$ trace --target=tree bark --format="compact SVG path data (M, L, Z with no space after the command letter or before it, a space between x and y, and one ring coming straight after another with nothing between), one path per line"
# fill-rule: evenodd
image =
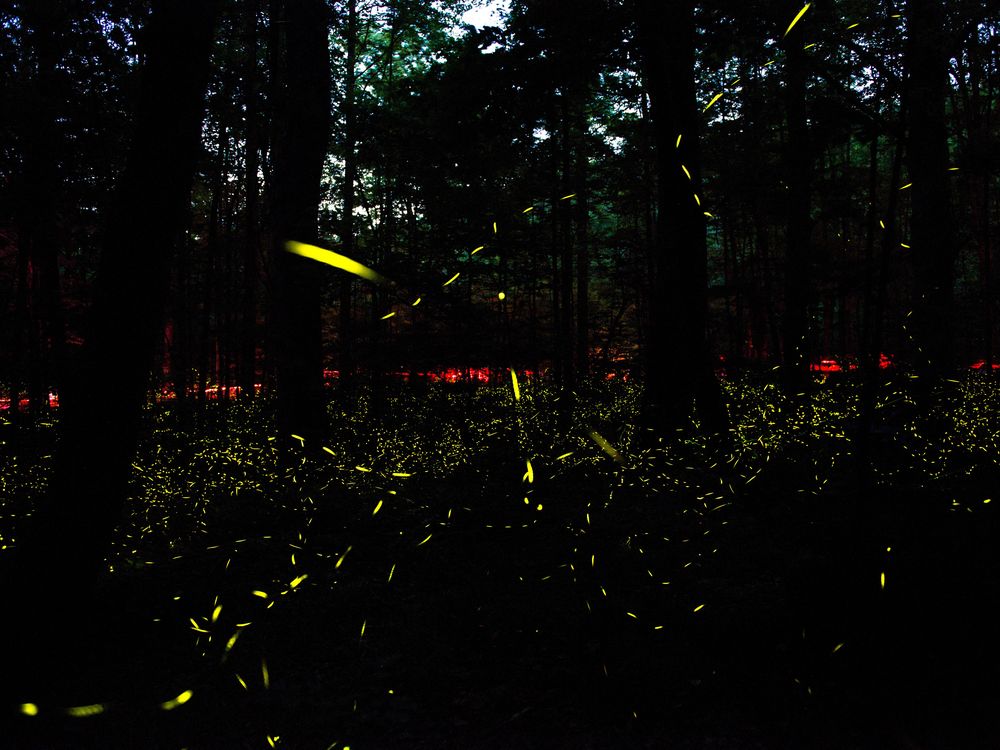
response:
M956 252L948 186L948 162L945 102L947 91L948 59L944 35L944 6L940 0L910 0L908 5L909 37L907 45L908 97L915 105L910 113L907 149L912 211L910 241L914 266L913 334L916 344L915 365L920 376L921 389L925 394L944 377L953 365L953 289Z
M581 102L580 107L578 130L578 140L576 146L576 183L575 188L577 192L575 221L576 227L576 366L579 377L585 379L589 374L590 369L589 314L589 236L590 232L589 219L590 208L589 203L587 137L588 121L585 109L585 102Z
M292 435L303 437L315 449L325 424L320 313L320 272L313 261L287 253L284 244L290 240L308 243L317 242L317 219L321 193L322 166L326 155L330 102L330 64L327 34L329 18L325 0L271 0L272 24L277 24L276 77L272 163L271 209L273 289L272 316L275 328L276 367L279 444L294 448L300 444Z
M203 0L158 0L153 7L145 34L145 55L132 144L108 222L95 288L90 329L77 371L77 397L67 401L62 411L62 434L48 490L18 544L12 570L6 570L6 611L11 615L5 624L18 631L16 638L3 639L14 673L36 675L36 685L53 675L46 667L58 664L59 648L81 617L81 610L104 567L116 524L121 518L131 462L139 440L141 411L148 395L149 376L161 335L173 243L182 227L197 152L216 3ZM113 398L97 398L113 383Z
M343 211L341 231L341 242L346 257L355 258L356 251L354 218L355 200L355 187L357 179L356 128L355 102L356 98L356 69L358 36L357 21L357 0L348 0L348 17L345 43L347 56L343 107L344 119L344 157L345 165L343 191ZM353 385L354 357L352 293L353 281L350 275L344 274L340 280L339 301L340 384L342 392L349 396Z
M712 370L706 337L707 315L707 251L704 210L700 204L700 163L699 118L694 77L695 43L694 2L687 0L671 10L672 24L665 28L658 23L660 4L652 0L639 0L639 34L649 83L650 105L655 140L658 181L658 206L655 242L656 262L644 401L644 418L648 426L668 430L687 426L693 400L703 427L711 431L724 430L726 421L721 392Z
M58 204L61 188L57 160L60 147L56 126L60 97L57 78L57 67L62 55L63 39L69 26L65 4L59 0L37 0L22 4L22 20L28 32L25 47L25 67L31 72L30 105L26 108L23 135L25 150L23 183L20 197L18 244L24 253L28 264L23 280L26 284L26 325L19 334L28 337L25 348L26 376L30 411L37 414L48 410L48 391L61 379L65 354L65 330L61 303L58 258Z
M792 393L800 392L808 382L809 364L809 302L813 285L809 265L810 258L812 153L809 135L806 108L806 77L802 29L801 24L789 32L784 42L786 67L785 104L788 134L784 160L786 175L787 209L783 338L783 359L785 384Z
M243 254L243 280L241 293L240 378L240 396L248 400L255 395L257 337L257 289L259 280L258 257L260 245L259 220L259 184L258 180L260 140L258 95L259 73L257 57L258 33L258 0L250 0L245 13L247 55L245 64L246 150L245 156L246 172L244 181L246 206Z

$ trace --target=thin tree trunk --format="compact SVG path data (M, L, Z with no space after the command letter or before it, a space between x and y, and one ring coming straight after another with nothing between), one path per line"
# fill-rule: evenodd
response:
M672 10L672 24L664 29L658 22L660 5L653 0L642 0L639 5L639 33L649 82L658 178L658 206L655 244L657 257L644 402L644 418L648 425L663 431L687 426L693 400L703 427L713 432L724 429L726 420L720 389L713 372L706 337L707 315L707 251L704 210L700 204L700 162L699 119L694 78L695 41L694 2L687 0Z
M25 247L29 264L27 282L30 326L22 334L31 338L26 342L29 409L36 414L47 411L49 390L60 378L65 356L65 330L59 289L57 200L61 189L57 165L58 142L55 128L59 98L56 76L60 56L60 33L67 24L66 10L61 0L38 0L23 4L22 18L29 32L25 49L28 68L35 71L31 82L31 104L26 109L24 136L25 148L24 182L21 196L18 245Z
M947 88L948 56L944 39L944 8L941 0L910 0L908 5L909 37L907 48L907 63L910 100L920 104L911 111L907 152L912 203L911 240L915 277L913 308L913 333L917 346L914 360L920 376L918 383L923 396L929 396L931 388L940 383L953 365L953 286L956 249L949 201L947 135L945 112Z
M587 133L588 119L582 102L576 153L576 242L576 368L580 377L585 378L589 375L590 355L589 288L589 268L590 262L589 239L590 229L589 220L590 208L589 204L588 173Z
M357 179L356 128L355 118L357 42L357 0L348 0L348 22L346 34L346 70L343 108L344 118L344 155L345 165L343 189L343 210L341 234L341 242L345 256L354 258L356 251L354 218L355 202L355 187ZM344 274L340 280L339 300L340 382L343 393L350 396L355 366L352 298L352 276Z
M294 448L300 444L293 434L305 438L309 448L318 450L318 439L325 425L320 315L320 271L313 261L285 252L287 240L316 243L322 169L326 153L330 100L330 65L327 36L328 16L325 0L272 0L272 24L278 24L277 78L272 155L273 184L271 191L273 294L272 314L275 326L279 443Z
M258 96L259 72L257 59L258 33L258 0L249 0L245 14L247 55L245 67L246 149L245 158L246 172L244 180L246 208L245 221L245 235L243 247L243 280L241 292L240 381L240 396L248 400L254 396L256 379L257 317L258 256L260 245L259 220L259 184L258 180L260 141Z
M806 110L806 76L802 29L800 24L785 39L786 68L785 104L788 132L784 162L787 176L787 213L783 342L785 383L792 393L800 392L808 382L809 353L809 314L808 307L812 286L809 269L811 221L810 217L812 162Z

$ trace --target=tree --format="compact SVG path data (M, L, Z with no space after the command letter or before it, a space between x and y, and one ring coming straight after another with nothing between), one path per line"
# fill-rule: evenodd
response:
M40 0L21 4L21 18L24 28L22 69L28 71L27 94L21 119L24 159L18 199L18 269L16 334L19 338L22 375L26 377L30 411L37 413L48 408L49 389L61 373L64 356L64 321L60 296L58 258L58 213L62 189L57 160L62 151L57 125L62 87L57 67L67 44L68 11L61 0Z
M258 0L250 0L245 10L246 50L244 91L246 128L245 151L245 200L246 204L243 275L241 295L241 312L240 393L243 398L253 398L256 380L257 322L257 287L259 282L258 255L260 250L259 201L260 131L259 110L258 21Z
M99 575L122 511L130 465L139 438L141 410L147 399L149 378L162 328L172 246L184 220L198 145L203 100L216 4L202 0L155 0L144 35L145 56L131 147L107 226L90 317L90 329L72 388L76 397L65 399L62 436L47 494L18 545L13 570L7 571L8 611L19 615L10 625L22 628L18 639L4 639L16 664L22 657L35 660L31 672L47 677L43 662L60 640L67 622L75 622ZM96 397L114 383L114 399Z
M271 0L275 89L273 107L271 210L273 293L271 308L277 392L279 440L286 445L299 445L292 435L304 437L311 449L316 447L325 422L320 315L320 276L313 262L284 251L288 240L316 243L323 163L326 155L330 107L330 63L328 47L328 12L325 0Z
M344 121L343 136L343 157L345 165L343 183L343 203L340 235L343 252L347 257L354 258L356 250L354 214L357 171L356 72L358 40L358 15L357 0L347 0L347 21L344 41L346 48L346 67L342 108ZM347 390L352 381L354 368L353 343L352 277L346 274L340 279L339 311L340 377L342 386Z
M948 185L948 158L945 114L948 68L944 6L941 0L911 0L907 6L909 29L906 64L908 73L909 100L915 103L910 112L907 151L912 203L911 240L914 269L913 332L917 346L916 363L925 391L946 374L953 365L953 290L956 254Z
M799 23L784 36L783 45L785 53L786 82L784 95L788 134L785 154L787 217L785 283L785 313L783 331L783 358L786 383L793 392L800 391L808 378L809 304L811 294L810 261L812 153L806 107L806 91L807 75L802 32L805 24ZM798 9L798 0L783 6L793 14Z
M695 44L694 2L688 0L673 9L671 25L665 30L658 22L660 7L654 0L638 0L638 35L645 62L656 153L658 186L651 333L645 357L647 369L643 411L648 425L667 429L686 426L693 399L704 426L713 431L724 429L725 419L720 390L712 372L706 337L707 303L707 252L704 215L698 194L701 189L699 127L694 78Z

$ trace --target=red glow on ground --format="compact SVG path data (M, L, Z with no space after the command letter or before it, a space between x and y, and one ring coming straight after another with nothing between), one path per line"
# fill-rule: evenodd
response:
M406 370L402 369L386 373L387 377L407 383L412 381L425 380L429 382L462 383L474 383L478 384L501 383L510 382L507 368L500 370L484 367L476 367L460 368L450 367L425 370ZM324 379L329 382L340 377L340 371L326 369L324 373ZM518 376L529 379L535 377L536 373L532 370L517 370Z
M48 395L48 404L49 408L58 408L59 404L59 399L58 394L51 392ZM30 405L30 400L26 397L21 397L18 402L18 411L27 411ZM0 411L10 410L11 406L11 399L8 397L0 397Z
M836 359L834 358L825 358L810 364L809 368L811 372L828 373L851 371L859 370L859 363L853 358ZM891 355L881 353L878 367L882 370L888 369L894 366L894 362Z
M970 365L970 369L976 370L987 369L985 359L981 359ZM1000 363L994 362L993 361L991 369L996 370L1000 369Z
M221 387L217 385L208 385L204 390L204 397L206 401L215 401L238 398L242 389L238 386ZM174 389L170 384L162 386L156 397L157 402L171 401L176 400L176 393ZM199 394L198 388L189 388L187 392L188 397L193 398L197 398ZM262 384L259 383L254 386L255 394L260 394L263 388Z

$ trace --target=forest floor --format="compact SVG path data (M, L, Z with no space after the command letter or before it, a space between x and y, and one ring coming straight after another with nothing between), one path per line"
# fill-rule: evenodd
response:
M996 488L1000 479L995 386L966 385L931 438L921 434L919 417L884 418L876 476L862 485L851 457L852 385L817 394L799 411L771 408L766 386L744 382L730 391L734 441L692 440L642 448L628 426L636 393L607 390L579 409L572 431L557 438L542 389L513 404L508 395L436 392L400 396L382 430L362 408L345 411L331 436L329 465L312 456L284 473L269 463L265 423L229 415L191 429L197 440L182 439L169 417L152 416L152 439L137 461L132 510L92 608L67 625L63 676L23 700L34 708L3 706L0 746L7 748L484 748L994 748L1000 746L997 625L1000 584ZM32 486L37 492L54 431L36 426L5 470L0 521L11 523ZM621 448L622 463L611 460L590 432Z

